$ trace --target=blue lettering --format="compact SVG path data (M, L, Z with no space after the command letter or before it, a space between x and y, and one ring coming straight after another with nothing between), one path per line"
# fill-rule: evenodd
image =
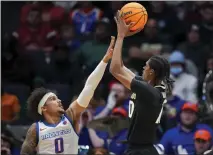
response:
M58 136L65 135L71 133L71 129L64 129L66 130L61 130L49 133L42 135L41 136L42 141L43 140L56 137Z

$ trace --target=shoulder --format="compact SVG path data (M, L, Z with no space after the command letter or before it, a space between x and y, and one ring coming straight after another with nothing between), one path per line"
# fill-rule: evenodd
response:
M29 138L34 139L36 139L37 135L37 131L36 127L37 129L37 124L35 123L33 123L29 128L27 132L26 138L29 139Z
M174 138L177 137L178 132L178 128L176 127L171 129L170 129L166 131L161 140L162 144L164 141L173 141Z
M135 76L134 79L137 80L143 81L143 80L142 76Z
M197 124L196 128L197 126L197 129L205 129L211 132L213 132L212 128L206 124Z
M12 94L6 93L5 92L4 97L9 98L11 98L13 100L18 100L18 97Z
M165 134L166 135L176 135L177 134L179 129L177 128L179 127L175 127L173 128L172 128L168 130L167 131Z
M28 131L32 132L36 132L37 123L33 123L29 128Z

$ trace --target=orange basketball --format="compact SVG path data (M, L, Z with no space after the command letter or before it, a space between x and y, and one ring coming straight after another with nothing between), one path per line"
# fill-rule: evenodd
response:
M135 2L131 2L127 4L122 7L120 11L121 18L125 20L126 24L128 24L132 22L136 23L130 27L130 33L133 34L137 32L137 30L143 29L146 23L148 18L148 14L145 8L140 4Z

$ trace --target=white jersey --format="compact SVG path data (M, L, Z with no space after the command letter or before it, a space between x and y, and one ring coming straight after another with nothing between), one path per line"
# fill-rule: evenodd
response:
M56 125L52 125L41 121L36 123L37 138L38 142L37 147L37 154L78 154L78 140L79 138L76 132L75 131L71 121L66 115L63 115L61 121Z

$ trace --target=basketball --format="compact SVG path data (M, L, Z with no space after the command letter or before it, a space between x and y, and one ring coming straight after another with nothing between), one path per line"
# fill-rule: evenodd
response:
M126 24L130 24L132 22L136 23L134 24L130 27L130 30L129 30L131 34L133 34L137 32L137 30L143 29L146 23L148 18L148 14L146 10L143 5L140 4L135 2L130 2L132 3L129 3L125 5L121 8L120 13L121 18L125 21Z

